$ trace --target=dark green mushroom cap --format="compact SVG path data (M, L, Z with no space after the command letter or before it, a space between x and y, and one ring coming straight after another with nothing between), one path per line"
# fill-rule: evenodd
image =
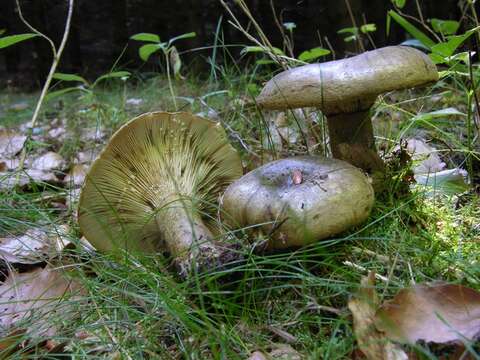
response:
M374 102L378 95L389 91L414 87L438 80L438 71L428 56L416 49L404 46L390 46L367 52L350 58L317 64L313 64L302 66L280 73L267 82L256 101L262 107L273 110L282 110L291 108L310 107L316 107L327 115L356 112L368 109Z
M209 219L215 218L218 211L215 205L220 195L231 182L242 175L242 168L239 156L229 143L223 129L219 124L185 112L172 113L154 112L142 115L130 121L117 131L90 169L81 192L78 215L80 229L88 241L97 249L104 252L110 252L119 249L148 252L167 250L175 257L180 257L187 253L185 261L191 261L199 252L191 252L197 242L205 242L205 249L213 247L210 241L212 237Z
M267 247L271 249L298 247L338 234L365 221L369 215L374 201L374 193L368 178L358 169L346 162L340 160L308 156L302 156L274 161L254 170L237 180L228 187L222 199L222 210L224 222L233 228L251 228L255 234L261 233L269 239Z

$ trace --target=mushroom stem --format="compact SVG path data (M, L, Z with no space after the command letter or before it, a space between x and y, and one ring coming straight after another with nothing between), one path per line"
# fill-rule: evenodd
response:
M185 274L190 272L192 260L196 261L200 258L204 259L216 257L218 252L211 240L213 237L211 232L203 222L201 218L194 209L194 204L191 204L184 200L173 202L166 207L159 210L155 218L160 233L166 244L167 249L176 260L181 274ZM199 268L209 264L198 264Z
M369 110L350 113L341 113L336 115L332 115L327 117L331 150L334 157L349 162L355 166L363 169L369 173L372 173L384 170L384 164L376 150L372 122L369 116Z

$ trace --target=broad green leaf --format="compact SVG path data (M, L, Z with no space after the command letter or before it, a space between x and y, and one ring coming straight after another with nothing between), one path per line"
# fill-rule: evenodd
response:
M155 34L151 33L139 33L130 37L130 39L134 40L139 41L151 42L158 43L161 41L159 36Z
M6 31L6 29L0 29L0 35L3 35Z
M260 59L255 62L258 65L265 65L274 64L276 63L272 60L266 59Z
M360 27L360 31L365 34L369 32L373 32L377 30L376 25L377 24L371 23L363 25Z
M268 48L264 48L260 46L246 46L246 47L242 49L241 53L242 55L246 53L267 53L271 51L275 54L278 55L284 55L284 53L281 49L274 47L270 49Z
M446 63L448 59L446 57L432 52L433 53L428 54L428 55L434 64L439 65L437 64L442 64Z
M39 35L32 33L27 33L25 34L19 34L15 35L7 36L0 38L0 49L8 47L22 41L24 41L37 36Z
M140 58L144 61L147 61L150 56L154 53L162 48L161 44L146 44L148 45L144 45L139 48L139 54Z
M430 19L430 20L433 30L444 35L454 35L457 31L460 25L458 21L450 20L443 20L434 18Z
M112 72L101 76L95 80L95 84L96 84L101 81L108 79L115 78L119 78L128 77L132 74L130 72L126 71L119 71L115 72Z
M356 35L352 35L347 37L343 40L346 42L349 42L354 41L358 38L357 37Z
M171 38L168 43L169 46L174 42L178 40L190 38L196 37L196 33L194 32L190 32L188 33L187 33Z
M392 10L388 11L388 16L389 16L408 32L412 36L417 39L430 49L436 43L424 33L399 14Z
M80 87L70 87L62 89L55 91L49 92L45 98L46 101L51 100L59 96L75 91L86 91L86 90Z
M300 54L298 58L299 60L307 62L318 58L326 55L330 54L330 50L319 47L317 47L312 49L305 51Z
M433 53L440 55L444 57L449 57L453 55L459 46L471 36L475 32L473 29L462 35L456 35L448 37L447 41L435 45L431 48Z
M406 0L392 0L392 2L396 7L401 9L402 8L406 5Z
M88 81L82 77L78 75L74 74L62 73L56 72L58 73L54 73L53 78L58 80L74 82L81 82L85 84L88 84Z
M343 28L337 31L338 34L343 34L345 33L356 34L354 35L358 34L358 28L356 27L349 27L347 28Z
M428 121L433 120L439 118L444 118L448 116L466 116L466 114L461 112L458 109L451 107L443 109L426 113L419 114L412 118L413 121Z

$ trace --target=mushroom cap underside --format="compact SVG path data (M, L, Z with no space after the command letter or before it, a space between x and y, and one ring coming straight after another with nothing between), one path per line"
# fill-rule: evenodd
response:
M256 101L262 107L273 110L279 110L304 107L317 107L327 115L355 112L368 109L374 102L377 96L388 91L410 88L426 84L438 80L438 73L436 67L427 55L416 49L404 46L390 46L371 51L349 58L317 64L313 64L302 66L280 73L267 82Z
M228 184L242 175L241 161L235 149L228 143L226 134L219 124L185 112L172 113L162 112L154 112L138 116L121 127L113 136L100 155L93 164L86 178L79 201L78 219L81 230L88 241L97 249L105 252L120 249L147 251L155 251L161 249L163 245L155 219L156 215L161 216L161 211L171 206L189 206L200 214L215 214L215 205L221 193Z
M222 210L224 222L234 228L251 228L254 232L266 235L269 242L267 247L273 249L296 247L338 234L366 220L371 210L374 200L374 193L368 178L357 168L341 160L309 156L303 156L274 161L252 171L230 185L222 198Z

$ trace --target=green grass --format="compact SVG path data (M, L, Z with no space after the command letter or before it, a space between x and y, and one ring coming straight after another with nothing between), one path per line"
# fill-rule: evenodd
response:
M74 269L72 276L80 280L88 290L88 303L81 303L75 321L64 322L55 342L66 342L65 351L77 358L174 359L246 359L253 350L270 350L278 343L289 343L307 359L348 359L355 346L351 318L346 305L367 270L373 270L389 280L377 282L379 295L389 297L410 284L438 280L460 283L480 290L480 200L473 195L460 207L454 206L459 196L440 193L432 194L421 188L402 193L399 173L392 173L393 180L387 184L386 195L379 197L367 223L335 239L326 240L295 251L256 255L245 246L245 262L222 272L199 275L187 281L178 279L161 253L126 257L124 262L116 262L104 255L89 253L80 246L54 263ZM44 108L39 126L46 126L55 119L64 119L72 136L62 143L35 144L61 153L67 160L88 146L102 148L103 144L90 144L79 136L84 127L100 126L109 137L121 124L140 113L156 110L174 110L166 81L159 76L151 79L96 89L93 97L72 93L51 101ZM174 84L177 95L193 99L192 104L179 98L178 103L182 110L197 112L214 109L223 121L232 143L241 153L245 165L250 169L275 158L305 153L306 148L302 140L281 150L273 150L266 120L255 107L247 104L255 90L251 76L241 76L233 70L218 69L225 78L217 83L192 79ZM469 156L478 157L466 140L464 118L456 119L447 118L418 122L410 120L419 113L452 106L465 112L466 100L462 89L451 81L443 81L438 85L420 92L404 92L391 94L377 103L375 123L380 146L388 151L402 136L421 135L437 144L449 166L463 164ZM0 192L0 236L22 233L27 229L45 224L69 224L71 241L78 244L80 234L74 216L74 208L66 208L45 197L45 193L60 194L65 190L54 186L39 187L24 191L17 189ZM31 114L35 96L7 93L0 96L6 126L15 126L27 120ZM315 153L325 153L322 119L306 135L314 144ZM31 342L33 348L17 349L14 357L20 358L22 351L32 358L46 352L44 347ZM25 98L31 106L21 111L8 110L8 105ZM139 98L144 101L138 106L127 106L126 99ZM242 242L255 241L236 233ZM295 128L295 119L290 118L290 125Z

